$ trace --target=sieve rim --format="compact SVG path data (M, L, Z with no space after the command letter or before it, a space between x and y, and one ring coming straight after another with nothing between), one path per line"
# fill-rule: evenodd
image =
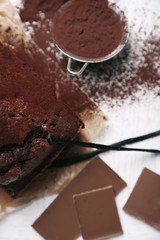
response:
M119 44L117 48L109 54L106 55L106 56L99 58L85 58L77 56L71 53L67 53L69 52L62 50L56 43L56 46L63 54L69 58L73 59L73 60L85 63L99 63L110 59L117 55L125 46L128 40L129 34L130 33L127 33L125 42Z

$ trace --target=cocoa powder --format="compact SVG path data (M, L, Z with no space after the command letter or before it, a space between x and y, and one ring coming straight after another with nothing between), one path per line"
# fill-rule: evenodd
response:
M139 5L135 5L133 0L131 1L133 5L128 5L128 0L116 0L116 2L126 14L130 31L130 34L128 44L120 54L108 61L97 64L89 64L82 77L70 76L89 97L99 105L104 104L109 108L116 107L117 105L121 106L122 104L131 103L138 100L138 101L147 96L148 91L156 96L160 96L160 70L159 72L160 60L159 56L160 48L160 27L158 23L160 18L158 11L156 13L151 9L149 7L150 0L143 0L139 8ZM50 0L45 1L41 0L32 1L30 0L24 0L24 7L21 11L21 16L25 24L27 30L32 29L31 36L38 45L48 55L53 59L57 59L59 64L65 73L66 70L67 59L60 53L53 43L53 40L51 34L51 28L53 28L53 19L57 9L55 6L61 7L68 0L52 0L52 7ZM132 11L133 15L129 15ZM31 14L32 10L35 13Z
M62 50L75 56L92 59L96 58L100 58L104 57L109 54L117 48L120 43L122 38L123 26L123 22L120 21L120 16L113 11L108 5L108 2L105 0L72 0L65 4L59 9L55 15L53 22L53 37L55 42Z

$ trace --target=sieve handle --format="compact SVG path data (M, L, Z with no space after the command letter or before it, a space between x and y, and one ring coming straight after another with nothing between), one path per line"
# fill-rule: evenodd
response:
M88 65L90 63L84 63L84 65L82 67L79 71L75 71L71 70L71 66L72 58L68 58L68 62L67 67L68 72L74 75L81 75L84 71Z

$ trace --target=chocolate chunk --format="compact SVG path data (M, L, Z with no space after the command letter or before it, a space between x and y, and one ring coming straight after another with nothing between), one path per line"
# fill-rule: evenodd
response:
M144 168L128 200L123 209L128 213L142 220L156 228L160 229L160 175L157 174L146 168Z
M79 174L59 195L55 200L41 216L37 219L33 225L36 231L38 231L46 240L53 239L66 240L70 240L74 239L80 235L80 230L72 198L72 195L95 189L112 185L114 190L114 193L117 194L126 186L126 183L108 166L98 157L95 157Z
M91 240L96 239L96 240L109 237L112 236L123 233L120 222L114 197L113 189L111 185L108 187L102 188L79 194L73 196L73 200L75 205L76 210L78 219L79 220L81 232L84 240Z

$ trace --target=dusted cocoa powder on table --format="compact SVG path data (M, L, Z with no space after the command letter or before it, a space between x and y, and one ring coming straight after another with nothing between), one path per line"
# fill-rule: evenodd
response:
M113 11L108 5L108 2L105 0L72 0L62 6L57 12L53 20L53 27L52 32L55 43L64 51L78 57L95 59L93 58L100 58L104 57L109 54L117 48L120 43L122 38L123 26L123 22L120 21L120 16Z
M107 105L107 109L111 109L111 111L118 106L122 106L124 104L128 104L148 98L148 94L152 94L156 97L160 96L160 59L159 55L160 51L160 25L158 24L160 17L159 11L154 11L154 4L149 0L143 0L136 4L134 0L131 0L129 5L127 0L116 0L116 4L124 11L128 21L129 31L129 37L127 46L117 56L112 59L102 63L90 64L85 71L82 76L70 76L75 83L95 102L100 106ZM56 59L62 70L66 73L67 59L55 46L51 32L53 28L53 19L57 11L64 3L69 2L68 0L45 0L47 1L39 0L24 0L23 5L20 11L21 17L25 25L27 31L37 44L38 46L42 48L46 55L50 56L52 59ZM18 9L17 1L15 5Z

